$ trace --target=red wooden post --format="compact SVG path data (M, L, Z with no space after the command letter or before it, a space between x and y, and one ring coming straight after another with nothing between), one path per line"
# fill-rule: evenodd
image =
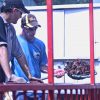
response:
M52 11L52 0L47 0L47 25L48 39L48 82L50 83L54 83L54 77L53 79L54 74L53 69L53 24Z
M53 65L54 65L53 62L53 22L52 9L52 0L46 0L47 6L47 26L48 40L48 83L54 83L54 73L53 68L54 70ZM54 91L49 90L48 96L48 100L54 100Z
M94 74L94 28L93 15L93 0L90 0L89 3L89 18L90 32L90 72L91 76L90 81L91 79L91 84L94 84L95 82L95 81L94 77L95 79Z

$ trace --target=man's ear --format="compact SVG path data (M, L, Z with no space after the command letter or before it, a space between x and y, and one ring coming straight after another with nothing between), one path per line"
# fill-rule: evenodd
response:
M13 7L12 12L16 12L17 10L18 9L14 8Z

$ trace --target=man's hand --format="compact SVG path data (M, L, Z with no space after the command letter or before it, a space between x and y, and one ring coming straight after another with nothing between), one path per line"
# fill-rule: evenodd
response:
M65 75L65 71L62 69L57 69L55 70L54 71L54 76L57 76L55 77L60 78Z
M32 83L37 83L35 82L40 83L44 83L41 79L33 77L32 77L28 80Z

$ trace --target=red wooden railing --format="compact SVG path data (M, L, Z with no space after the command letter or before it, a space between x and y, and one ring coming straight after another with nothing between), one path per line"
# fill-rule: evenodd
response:
M30 84L26 83L28 84L7 84L3 85L5 84L0 84L0 100L3 100L3 95L4 93L9 91L13 93L12 94L13 100L16 100L16 92L20 91L23 92L24 98L24 100L27 100L26 92L30 90L32 93L32 91L34 92L34 96L33 100L38 100L37 96L36 95L36 94L41 92L42 93L41 100L48 100L48 96L47 96L49 92L54 96L50 99L53 100L100 100L100 84L91 85L89 84L76 85L74 84L34 84L28 83Z

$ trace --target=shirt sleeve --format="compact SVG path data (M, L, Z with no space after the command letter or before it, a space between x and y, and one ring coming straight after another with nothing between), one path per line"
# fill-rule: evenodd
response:
M23 55L24 55L24 54L18 40L16 34L16 32L13 26L12 25L13 34L14 32L13 37L12 48L12 52L13 56L17 58Z
M7 46L7 42L6 35L5 25L3 20L0 16L0 46L5 45L3 46Z

